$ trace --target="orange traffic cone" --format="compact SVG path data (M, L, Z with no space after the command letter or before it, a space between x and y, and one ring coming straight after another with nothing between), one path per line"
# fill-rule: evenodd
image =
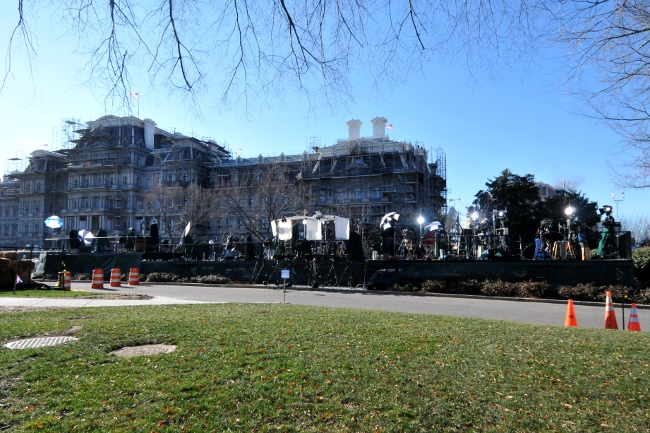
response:
M617 321L612 301L611 292L607 290L606 295L606 301L605 324L605 329L618 329Z
M565 327L577 327L577 321L574 309L574 305L572 300L570 298L567 306L567 310L565 320Z
M633 302L631 308L630 319L628 325L628 330L631 331L641 331L640 324L638 318L636 306L635 302L634 304Z

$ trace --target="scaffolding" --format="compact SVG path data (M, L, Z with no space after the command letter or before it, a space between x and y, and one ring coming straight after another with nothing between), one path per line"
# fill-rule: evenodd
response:
M421 143L396 142L385 137L372 137L337 141L335 145L321 148L315 144L310 168L302 173L302 178L311 183L313 201L324 208L336 211L336 206L343 206L358 219L378 218L387 212L398 211L409 218L424 214L428 217L438 217L444 204L446 190L444 154L440 148L436 154L437 159L435 163L429 163L430 154Z
M60 133L58 134L59 142L59 149L72 149L75 145L74 140L78 139L78 130L81 129L86 128L85 124L81 123L80 119L68 118L62 118L61 120ZM53 136L54 139L54 133Z

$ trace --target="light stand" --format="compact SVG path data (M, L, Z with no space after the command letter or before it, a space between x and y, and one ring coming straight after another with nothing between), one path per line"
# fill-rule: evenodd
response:
M470 216L472 220L472 234L473 232L472 239L472 257L476 259L478 255L478 251L476 243L477 243L476 234L476 226L479 215L475 210Z
M615 193L612 193L611 196L613 201L616 202L616 206L617 212L616 220L618 221L619 217L618 210L619 205L618 204L619 202L624 201L625 197L625 195L623 191L621 194L621 198L619 199L615 199Z
M573 207L569 203L569 206L565 210L565 214L567 217L566 221L567 239L566 247L567 251L567 255L574 259L576 258L573 243L571 227L574 211L575 211Z
M419 245L421 248L422 244L422 225L424 221L424 219L422 216L418 216L417 221L417 222L419 225Z
M321 249L321 254L326 255L328 260L329 258L329 247L327 243L327 234L328 222L330 222L326 219L324 219L320 222L322 222L323 230L323 243L324 249L322 246Z

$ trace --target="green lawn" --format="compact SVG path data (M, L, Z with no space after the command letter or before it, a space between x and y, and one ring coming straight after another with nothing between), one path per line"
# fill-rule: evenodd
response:
M81 326L79 341L63 346L24 350L0 349L0 429L11 425L9 431L179 432L209 431L281 432L514 431L638 432L650 430L650 333L530 325L472 319L296 306L283 304L219 305L121 307L82 309L0 315L0 340L63 332L73 326ZM174 353L122 359L108 353L120 347L152 343L177 344Z

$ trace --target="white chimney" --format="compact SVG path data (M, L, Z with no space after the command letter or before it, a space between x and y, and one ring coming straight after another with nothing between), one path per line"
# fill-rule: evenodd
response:
M362 123L360 120L353 119L345 123L348 125L349 131L349 138L350 140L354 139L358 139L361 138L360 131L360 130Z
M145 146L149 149L154 149L154 132L156 124L152 119L147 118L143 120L144 126L144 130Z
M383 117L376 117L371 120L373 127L373 138L382 138L386 136L385 131L385 126L387 122L387 119Z

